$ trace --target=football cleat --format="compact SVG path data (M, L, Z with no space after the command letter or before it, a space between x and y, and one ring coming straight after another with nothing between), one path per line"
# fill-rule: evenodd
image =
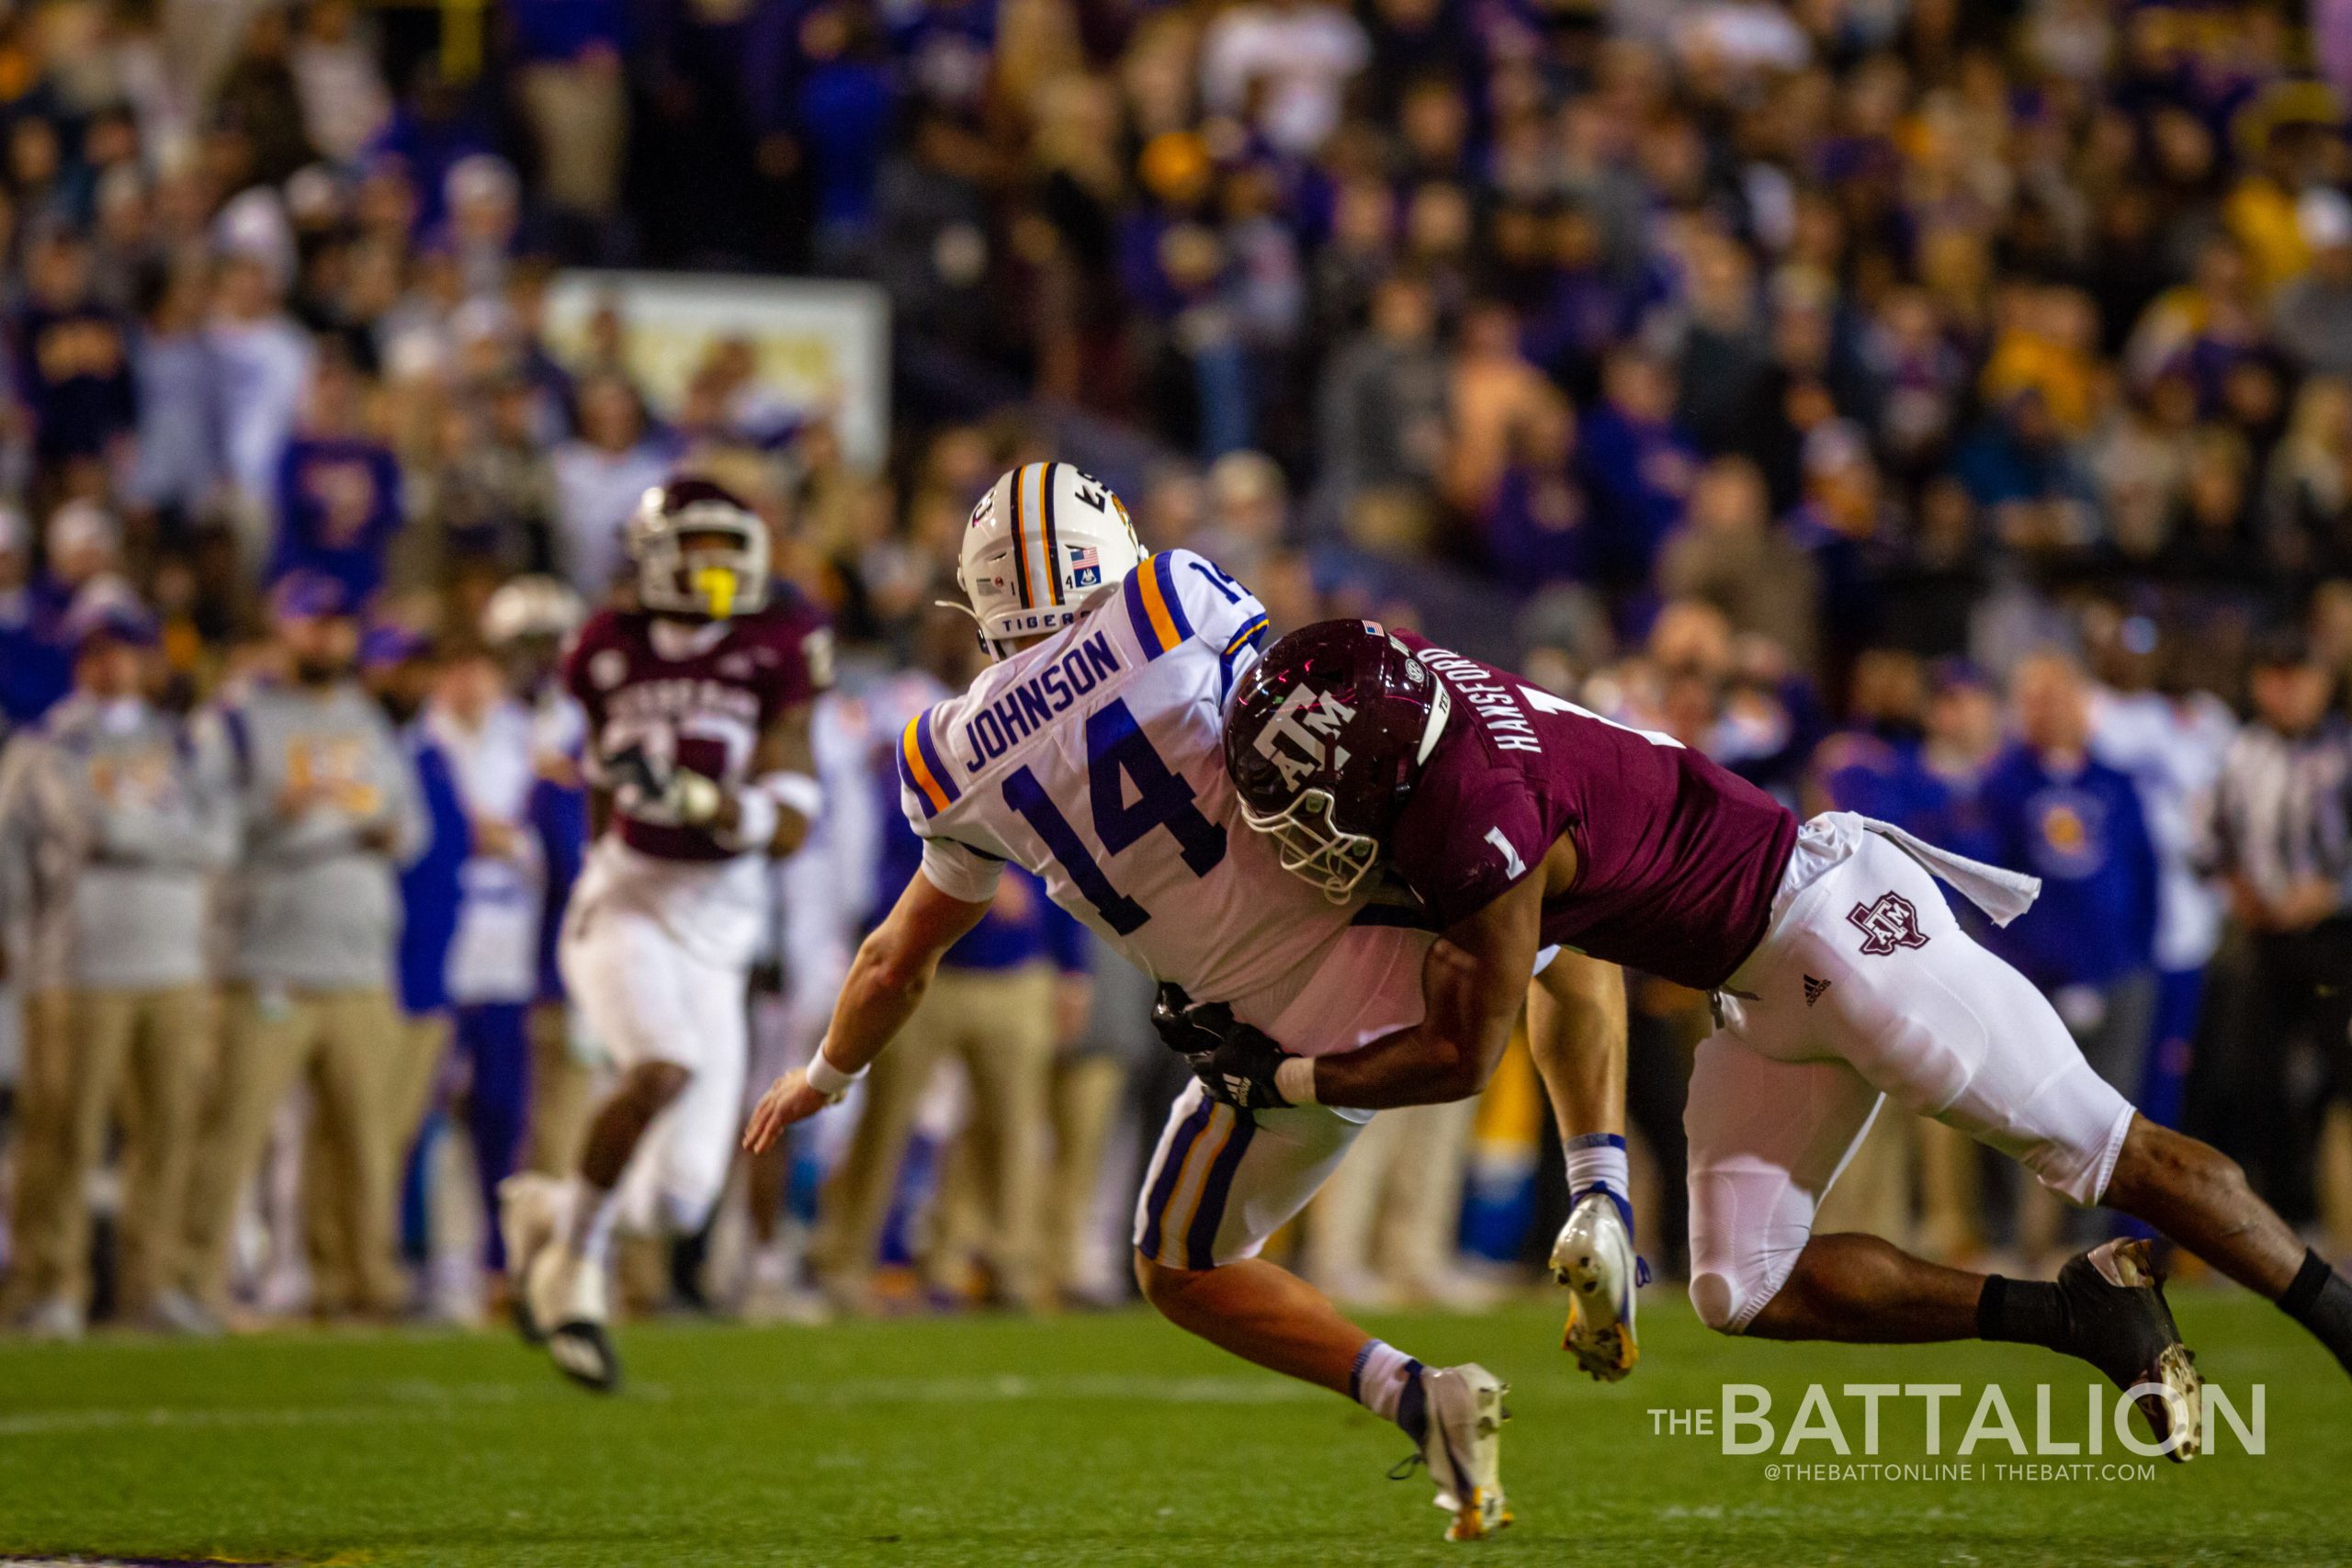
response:
M1577 1202L1555 1241L1549 1262L1555 1280L1571 1292L1562 1347L1574 1356L1579 1367L1599 1382L1617 1382L1629 1374L1638 1359L1635 1294L1642 1269L1618 1203L1607 1191L1596 1188Z
M621 1373L608 1331L605 1270L602 1264L589 1261L569 1246L543 1246L526 1278L524 1292L532 1319L541 1326L549 1357L563 1374L596 1393L611 1393L617 1388Z
M1422 1371L1420 1376L1428 1420L1419 1455L1437 1488L1436 1505L1453 1515L1445 1537L1450 1541L1481 1540L1513 1521L1499 1478L1500 1428L1507 1416L1502 1404L1510 1387L1476 1363Z
M2122 1390L2145 1389L2135 1400L2158 1443L2171 1442L2167 1455L2176 1462L2188 1462L2200 1450L2202 1435L2201 1381L2191 1352L2182 1342L2152 1258L2150 1243L2144 1239L2111 1240L2067 1261L2055 1280L2066 1307L2068 1334L2058 1348L2092 1363Z
M535 1261L557 1237L563 1217L564 1185L551 1177L528 1172L508 1177L498 1185L499 1217L509 1280L512 1315L515 1327L526 1345L538 1346L546 1337L530 1305L530 1292L526 1288Z

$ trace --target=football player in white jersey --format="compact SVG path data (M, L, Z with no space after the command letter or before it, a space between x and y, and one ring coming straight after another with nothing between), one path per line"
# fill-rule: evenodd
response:
M1034 463L1003 476L970 514L958 574L992 663L962 696L936 705L907 726L897 747L904 807L925 847L921 870L856 956L827 1033L808 1067L780 1077L756 1108L744 1140L754 1150L842 1096L914 1011L942 953L980 919L1008 861L1044 877L1052 897L1153 976L1313 1055L1346 1052L1419 1021L1430 935L1407 910L1354 892L1336 903L1283 872L1268 840L1246 829L1220 757L1224 700L1267 637L1263 606L1213 562L1182 549L1146 557L1115 495L1066 463ZM1145 1293L1170 1320L1244 1358L1354 1398L1405 1430L1429 1464L1454 1540L1481 1537L1508 1520L1498 1468L1503 1384L1476 1364L1432 1370L1354 1325L1309 1284L1257 1256L1269 1236L1307 1202L1370 1115L1308 1106L1250 1112L1213 1100L1196 1082L1174 1104L1137 1205L1135 1265Z

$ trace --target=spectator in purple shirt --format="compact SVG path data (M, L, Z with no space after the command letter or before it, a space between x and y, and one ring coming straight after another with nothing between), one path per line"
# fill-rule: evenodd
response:
M306 419L280 459L276 494L277 530L271 565L272 579L300 569L324 573L343 585L350 604L364 604L382 583L386 548L402 522L400 468L392 452L366 430L362 406L364 386L357 373L340 357L325 355L315 367Z
M91 248L85 237L70 228L51 225L36 234L30 246L26 274L27 296L13 322L19 393L31 422L35 457L45 465L107 456L135 426L138 412L128 319L92 298Z
M1668 367L1642 348L1628 346L1611 355L1604 367L1601 402L1585 418L1580 446L1586 489L1592 504L1602 572L1611 583L1646 582L1658 548L1682 519L1698 465L1698 448L1673 418L1674 379Z

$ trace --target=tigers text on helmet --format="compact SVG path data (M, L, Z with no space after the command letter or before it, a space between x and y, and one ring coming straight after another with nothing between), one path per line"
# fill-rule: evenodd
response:
M1317 623L1281 637L1237 684L1227 711L1224 755L1249 827L1274 840L1283 867L1317 886L1335 903L1346 901L1378 861L1383 844L1447 724L1452 702L1442 685L1407 648L1375 621L1342 620Z
M770 592L770 544L765 524L742 502L718 483L696 478L676 478L646 491L628 526L628 544L638 569L639 601L642 607L655 614L717 620L754 614L765 606Z
M1107 486L1064 462L1026 464L1001 476L971 512L961 547L957 577L987 649L1001 659L1015 638L1050 633L1076 620L1080 604L1099 588L1122 581L1145 556L1124 505Z

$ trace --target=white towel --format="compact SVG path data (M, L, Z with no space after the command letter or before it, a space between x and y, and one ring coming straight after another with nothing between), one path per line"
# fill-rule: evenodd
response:
M2031 907L2041 888L2041 879L1961 856L1938 848L1891 824L1866 818L1862 819L1866 829L1890 839L1930 872L1953 886L1998 926L2006 926Z

